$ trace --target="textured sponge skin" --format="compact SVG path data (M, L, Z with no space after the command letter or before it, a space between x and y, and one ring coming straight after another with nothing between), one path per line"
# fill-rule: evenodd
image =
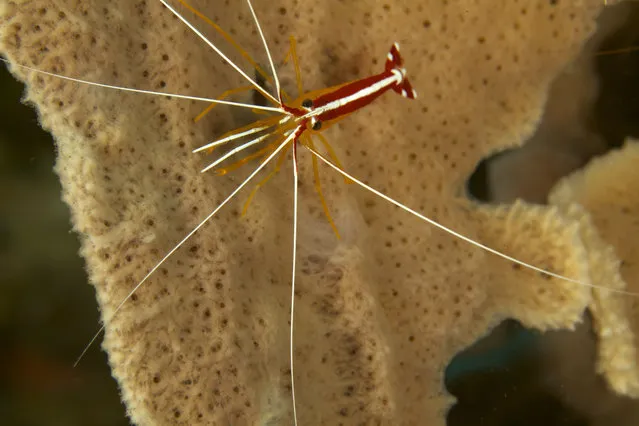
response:
M239 217L243 199L231 204L159 270L115 318L112 311L146 272L240 182L242 171L226 179L197 173L205 161L189 152L223 132L253 119L250 113L217 108L197 125L191 121L204 106L195 103L87 87L14 68L13 73L28 84L26 100L38 106L42 125L55 135L58 152L57 170L73 215L74 229L83 237L82 252L106 325L104 345L133 422L142 425L197 424L244 425L291 424L288 340L291 234L291 191L290 164L259 194L246 217ZM587 281L588 255L580 237L580 224L555 210L518 204L507 208L480 208L461 195L464 181L485 155L525 141L539 118L551 79L573 58L593 28L601 1L410 1L382 4L376 1L266 2L254 1L276 59L284 58L288 33L297 35L305 83L309 89L321 88L380 71L390 42L399 41L419 102L389 95L327 132L349 172L394 197L457 230L523 260ZM524 271L430 228L323 170L325 192L344 238L336 242L313 193L307 155L302 155L302 175L295 358L299 420L303 425L335 424L443 425L445 409L453 402L443 387L443 369L451 357L508 315L540 329L574 326L591 297L588 289ZM91 81L211 97L244 83L156 0L3 1L0 5L0 49L12 62ZM262 63L266 63L245 2L195 1L193 5L225 28ZM285 89L291 87L291 73L281 73Z

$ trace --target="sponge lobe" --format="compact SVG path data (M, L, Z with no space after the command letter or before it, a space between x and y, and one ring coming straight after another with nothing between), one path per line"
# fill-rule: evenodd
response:
M623 148L593 161L582 171L574 174L560 182L553 190L550 201L571 213L579 206L589 213L590 220L583 227L583 238L592 253L590 262L596 281L621 290L639 293L639 267L636 261L639 257L639 247L634 236L639 232L637 219L639 212L639 200L636 194L636 183L639 178L636 165L639 160L639 142L629 140ZM637 298L596 289L590 307L599 341L597 365L599 372L604 374L611 388L620 394L639 397L639 372L637 368L639 357L637 353L639 330L639 302Z

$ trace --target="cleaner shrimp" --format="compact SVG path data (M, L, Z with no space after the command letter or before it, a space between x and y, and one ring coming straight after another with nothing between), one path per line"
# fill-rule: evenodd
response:
M228 132L217 139L194 150L193 153L210 152L231 143L240 143L203 168L202 172L213 170L221 176L258 159L260 164L209 214L153 266L111 313L112 317L118 314L123 307L161 266L260 173L269 165L275 163L273 170L257 184L246 201L245 210L258 189L268 182L280 169L290 153L293 175L293 207L289 344L290 377L293 418L294 424L298 425L294 363L294 339L298 218L298 147L311 154L315 185L327 220L339 239L339 226L333 219L328 205L325 201L319 181L319 164L324 164L348 181L425 222L467 243L521 266L551 277L594 288L606 288L562 275L517 259L474 240L428 217L387 195L347 172L340 162L331 146L321 133L338 121L367 106L385 92L392 91L409 100L417 99L417 94L411 84L397 43L392 44L384 62L383 70L375 75L325 89L304 93L294 42L291 43L291 55L296 74L296 82L300 97L290 101L282 88L267 40L251 1L246 0L269 62L271 80L275 87L275 94L271 93L246 73L166 0L159 0L174 15L247 81L251 88L268 100L274 106L263 106L226 100L173 94L108 85L45 72L15 64L15 66L80 83L111 89L212 103L267 112L271 115L248 125ZM80 355L80 359L104 330L103 325ZM326 154L316 148L313 138L318 139ZM606 289L625 294L633 294L622 290ZM240 158L229 165L227 161L235 157ZM190 8L184 1L179 0L185 7ZM240 157L245 151L251 154Z

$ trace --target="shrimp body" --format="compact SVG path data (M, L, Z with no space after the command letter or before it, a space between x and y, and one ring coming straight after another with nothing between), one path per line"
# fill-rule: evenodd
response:
M339 161L330 145L320 132L356 111L366 106L391 89L406 98L415 99L417 95L406 75L398 43L394 43L387 55L383 71L375 75L327 88L308 92L289 102L285 101L288 96L277 86L277 99L272 96L268 98L275 105L278 114L257 121L223 135L215 141L198 148L192 152L210 151L218 146L251 135L251 140L231 150L206 167L202 171L214 169L216 174L223 175L247 163L254 158L266 158L282 145L286 145L279 156L273 171L253 189L242 211L246 212L258 188L262 187L279 169L292 145L294 163L297 168L297 143L314 151L313 136L317 136L328 152L332 160L339 165ZM313 169L316 187L325 215L335 234L339 239L339 233L323 196L319 180L318 159L313 157ZM257 144L266 145L254 154L247 155L231 164L223 167L218 167L228 159ZM295 40L291 38L291 50L296 70L299 93L303 93L299 66L295 52Z
M314 130L324 129L352 113L368 105L390 89L409 99L414 99L418 96L406 76L406 71L403 67L403 60L399 52L399 45L395 42L388 53L384 71L378 74L340 85L307 93L293 102L291 107L282 102L282 108L299 122Z

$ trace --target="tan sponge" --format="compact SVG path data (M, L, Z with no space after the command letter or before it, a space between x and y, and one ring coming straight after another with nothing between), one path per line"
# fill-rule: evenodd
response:
M190 151L260 116L219 106L196 125L192 120L207 104L89 87L13 67L12 72L27 84L26 100L37 106L43 126L54 134L58 153L57 170L100 306L106 331L103 345L133 422L140 425L292 425L288 325L291 276L292 184L290 163L258 193L246 216L240 216L245 191L163 265L114 318L113 310L148 270L240 183L246 170L223 177L198 173L206 161ZM305 88L318 89L380 72L391 43L398 41L419 100L411 101L391 93L325 132L348 172L400 201L470 237L524 261L588 282L603 276L591 274L591 245L583 240L583 222L554 207L481 207L465 196L465 182L480 161L493 152L522 144L536 129L552 79L571 61L595 28L595 19L604 4L599 0L545 1L327 1L317 2L253 0L287 91L293 75L284 64L289 34L296 34ZM297 273L295 366L298 416L301 425L445 425L445 413L454 401L443 386L443 370L452 357L508 316L541 330L574 327L587 306L599 306L599 328L608 328L605 296L580 286L525 270L432 228L322 168L322 183L343 239L335 239L313 189L308 153L299 151L302 165ZM11 62L90 81L165 92L214 97L246 83L157 0L31 1L0 1L0 50ZM268 63L245 1L198 1L192 4L225 29L262 64ZM211 28L173 0L178 9L238 61L242 60ZM636 375L636 364L608 365L602 360L602 370L613 375L623 370ZM617 388L636 389L636 379ZM629 343L625 329L618 341ZM250 92L237 99L252 101Z

